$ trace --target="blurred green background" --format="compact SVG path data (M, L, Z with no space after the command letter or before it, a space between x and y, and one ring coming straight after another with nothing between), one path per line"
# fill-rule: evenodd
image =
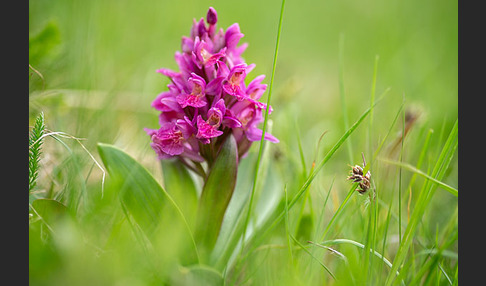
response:
M142 127L156 128L158 113L149 106L158 93L165 91L168 80L154 70L163 67L178 69L173 57L175 51L180 49L181 36L189 34L193 18L205 17L208 7L213 6L219 14L218 27L226 28L237 21L245 37L240 41L249 43L249 47L243 55L247 63L255 63L256 67L249 79L261 74L266 74L265 83L269 84L273 58L281 1L51 1L29 1L29 63L42 74L45 82L31 75L31 91L38 95L47 90L56 90L38 97L30 107L32 114L44 109L49 127L83 138L89 138L89 142L123 140L124 144L140 144L139 140L148 141ZM404 96L407 103L419 105L433 129L440 129L444 119L451 124L457 116L457 65L458 43L457 1L303 1L287 1L285 9L272 102L275 111L271 118L278 121L279 114L294 117L304 130L316 127L334 130L343 128L339 91L339 40L343 39L343 72L345 97L351 123L369 104L375 56L379 56L376 91L377 97L387 88L391 88L387 97L390 108L383 108L384 118L392 117ZM279 129L288 127L276 123L274 132L278 137ZM261 100L266 101L267 92Z
M404 1L358 1L354 0L332 1L288 0L285 7L279 52L272 97L272 133L280 140L272 154L283 154L282 178L289 180L289 192L295 191L302 182L293 178L300 162L296 136L298 125L308 170L316 154L317 141L324 131L328 131L319 147L323 152L333 145L345 131L339 76L342 69L344 98L349 124L353 123L370 105L375 59L378 55L376 79L376 99L389 88L384 99L375 107L371 134L366 122L348 139L353 148L353 158L348 157L346 144L342 146L316 181L318 194L314 204L321 203L332 180L339 191L330 195L335 209L350 186L345 180L350 165L361 163L361 152L365 152L368 159L388 131L401 105L420 114L415 128L405 143L404 161L415 164L426 133L430 128L434 131L424 169L430 168L458 115L458 0ZM44 111L47 128L52 131L61 131L82 139L82 143L97 159L96 144L102 142L117 145L142 163L159 181L161 170L143 127L158 128L158 112L149 105L159 93L167 90L168 79L154 71L162 67L177 69L173 54L180 49L181 37L189 35L193 20L205 17L208 7L213 6L218 13L218 27L225 29L236 21L245 35L240 42L250 43L243 56L248 64L255 63L256 67L247 77L248 82L259 74L266 74L265 84L270 83L281 1L201 1L29 0L29 121L31 126L38 113ZM99 196L101 173L77 142L67 139L65 148L58 142L46 138L38 187L66 203L68 207L82 210L86 220L91 221L90 212L96 213L87 202L94 197ZM440 190L428 213L431 222L424 225L433 237L436 223L444 223L451 215L458 201L447 193ZM129 260L142 259L131 253L113 253L102 259L118 266L121 273L130 266ZM79 230L74 229L61 237L67 243L58 247L68 257L84 257L80 248L69 248ZM56 268L56 259L63 261L61 256L40 251L44 256L32 256L32 265L42 265L43 269ZM380 165L384 188L382 199L386 201L394 194L387 191L396 186L394 179L386 182L387 174L395 172ZM88 223L85 230L93 236L109 222L100 222L93 214L92 225ZM67 277L81 277L78 267L83 261L66 264ZM457 163L454 163L444 183L457 187ZM393 143L402 126L399 120L386 144ZM362 230L352 225L355 234L358 241ZM131 243L128 239L119 243L119 250ZM34 273L38 282L42 280L42 270ZM86 269L96 272L96 266L85 265ZM268 90L260 101L267 102ZM134 281L127 280L125 285L136 285ZM252 151L257 152L259 144L254 144Z

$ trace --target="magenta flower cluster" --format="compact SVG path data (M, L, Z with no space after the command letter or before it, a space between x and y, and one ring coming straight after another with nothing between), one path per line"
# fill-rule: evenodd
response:
M252 142L261 140L262 130L256 126L263 122L262 111L266 110L267 106L258 100L266 90L267 85L262 83L264 75L257 76L247 86L245 83L246 77L255 66L254 64L247 65L241 56L247 46L246 42L238 46L239 41L243 36L237 23L230 26L225 32L222 28L216 31L217 15L216 10L210 7L206 17L207 25L202 17L198 23L195 19L189 37L182 36L182 51L175 52L175 59L179 67L179 72L163 68L156 71L170 78L171 82L167 85L168 90L158 95L152 103L153 107L161 112L159 117L160 129L144 129L151 138L151 146L161 160L177 156L197 162L201 162L211 159L215 146L232 133L237 142L239 156L244 155L248 150ZM265 139L277 143L278 139L266 132ZM273 108L269 107L269 113Z

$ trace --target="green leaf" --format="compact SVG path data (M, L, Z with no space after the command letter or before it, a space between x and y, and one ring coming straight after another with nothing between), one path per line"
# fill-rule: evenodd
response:
M120 183L119 195L122 203L133 217L137 223L147 234L152 232L161 220L161 215L162 209L165 203L164 191L160 185L147 170L128 154L116 147L108 144L98 143L98 150L101 158L110 176L115 180Z
M194 249L195 259L199 260L199 255L193 235L186 218L180 208L171 196L160 185L149 172L132 157L117 147L108 144L98 143L98 150L102 160L109 174L120 186L119 193L120 200L126 211L130 214L145 233L150 235L161 221L163 209L165 205L171 205L180 217L187 230ZM175 217L168 217L169 221Z
M300 241L301 243L305 243L307 241L311 238L312 231L314 227L314 223L313 218L310 214L304 214L301 218L299 222L296 234L296 239Z
M284 196L284 187L281 179L277 174L271 161L271 150L275 145L271 144L267 144L262 158L260 172L261 178L265 178L255 192L255 206L252 212L251 219L246 226L245 221L247 215L249 195L248 189L252 187L249 178L253 170L254 159L251 154L239 163L239 171L236 187L224 217L220 233L218 239L211 255L211 265L221 270L225 268L230 269L236 261L237 256L241 251L243 246L242 239L244 235L246 244L258 235L260 230L265 227L267 223L277 212Z
M219 234L225 212L233 193L236 183L238 160L237 145L232 133L221 146L219 153L214 162L203 187L198 207L197 214L196 236L198 240L198 245L205 254L204 258L205 260L214 246Z
M186 167L180 161L161 160L161 164L163 173L163 184L165 188L171 195L180 207L185 216L191 223L195 218L198 199L198 195L195 183Z
M238 177L233 195L227 208L216 244L211 254L211 260L210 264L218 269L222 270L227 264L227 262L231 254L235 249L242 236L244 225L244 213L245 207L248 203L249 194L248 189L251 189L251 180L247 180L252 174L252 162L254 162L254 153L250 153L245 159L239 162L238 173Z
M191 265L193 266L185 267L181 268L179 275L172 280L175 285L190 285L209 286L213 286L224 285L224 281L223 277L219 272L212 268L205 265Z
M36 66L43 58L49 57L55 55L56 51L56 47L58 47L61 42L60 31L56 22L51 20L52 21L47 22L43 29L34 35L29 35L29 64Z

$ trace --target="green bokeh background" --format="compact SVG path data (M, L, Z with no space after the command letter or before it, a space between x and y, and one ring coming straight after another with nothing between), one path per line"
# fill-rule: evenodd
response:
M177 69L173 56L175 51L180 49L181 35L188 35L194 18L205 17L208 7L212 6L218 11L218 27L226 28L236 21L245 35L241 41L250 44L243 56L248 63L255 63L256 67L248 79L264 73L267 77L264 82L269 85L281 2L274 1L53 1L29 1L29 32L32 39L50 23L54 32L43 41L53 42L48 51L39 55L30 50L30 64L43 74L45 89L72 90L63 92L69 107L86 107L94 113L55 109L62 114L47 115L46 120L64 131L95 141L109 141L128 132L136 132L126 136L129 141L144 135L140 128L147 127L156 128L156 111L149 106L157 94L165 90L169 80L154 71L162 67ZM329 129L343 129L339 92L339 40L343 39L343 72L346 102L351 123L369 104L375 56L379 56L376 91L377 97L387 88L391 88L382 112L387 119L395 113L404 96L407 104L419 105L433 129L440 129L444 120L451 124L457 117L458 82L457 77L458 42L457 1L286 1L272 103L275 111L271 118L279 119L279 113L296 118L303 129L309 129L321 122ZM115 108L135 112L123 118L112 112ZM30 107L33 113L40 109L38 105ZM278 136L280 125L275 123L275 132ZM38 83L30 88L40 89ZM138 112L147 116L134 116ZM267 92L261 100L266 101Z
M328 150L346 130L340 94L339 73L342 68L345 103L349 123L354 123L370 104L375 58L379 57L376 78L376 99L389 88L384 98L373 111L372 132L368 133L368 120L348 140L352 145L353 155L350 159L344 144L313 184L317 186L316 205L322 202L332 180L337 191L331 194L334 206L343 199L350 185L345 179L350 165L361 163L361 152L365 152L368 159L388 131L402 103L421 114L417 126L405 143L404 162L415 164L427 130L435 130L423 168L431 168L458 114L458 0L402 1L391 0L367 1L348 0L334 1L287 0L285 8L272 97L272 133L281 140L275 148L284 156L283 176L290 192L297 190L301 183L292 172L300 167L296 135L298 124L309 171L321 133L328 131L321 143L320 150ZM245 35L240 42L250 43L242 57L249 63L255 63L256 67L247 77L248 82L259 74L266 74L264 83L270 84L281 1L217 1L29 0L29 55L30 73L29 120L31 124L40 111L44 112L47 128L52 131L61 131L86 140L82 143L97 159L96 144L102 142L119 146L143 164L160 181L161 171L143 127L158 128L158 112L149 105L159 93L167 90L168 79L155 71L161 67L177 69L173 54L180 49L181 37L189 35L193 19L205 17L208 7L213 6L218 12L218 27L225 29L236 21ZM91 265L83 249L75 245L82 230L67 226L57 250L41 248L34 239L30 264L41 267L33 271L36 281L42 285L43 273L57 273L44 285L63 284L63 276L83 283L93 278L96 284L121 273L145 258L122 250L133 243L128 239L119 241L116 250L104 256L100 264ZM99 195L101 174L91 160L76 142L66 140L75 154L68 154L58 142L46 138L39 187L55 192L76 193L87 202ZM457 205L457 199L444 191L439 191L426 214L428 218L422 229L432 240L437 226L446 222ZM103 242L104 226L112 223L97 219L103 215L81 204L86 236ZM397 174L384 164L380 177L386 189L380 194L386 202L397 193L390 192L396 187L396 178L385 181ZM352 239L361 240L366 219L356 215L356 223L349 226ZM457 187L457 163L454 163L444 182ZM98 281L97 275L104 271L96 268L106 261L106 269L115 268ZM247 163L239 172L253 178L252 164ZM394 141L401 126L399 120L387 144ZM128 278L121 284L138 285ZM404 183L412 174L404 172ZM250 151L258 153L258 143ZM267 101L268 90L260 101ZM339 57L341 52L343 57L342 66ZM64 269L55 268L63 263Z

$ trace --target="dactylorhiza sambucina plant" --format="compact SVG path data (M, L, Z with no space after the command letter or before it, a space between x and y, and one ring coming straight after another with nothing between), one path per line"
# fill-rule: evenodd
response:
M272 107L258 101L268 86L262 83L265 75L259 75L246 85L245 80L255 64L247 65L241 55L247 47L246 43L237 46L243 36L237 23L233 24L226 30L216 28L217 14L214 8L210 7L206 17L207 26L203 17L197 22L194 18L189 37L183 36L181 51L175 52L175 59L179 67L179 71L162 68L156 71L170 78L168 90L158 95L152 103L153 107L161 112L159 116L160 129L145 129L151 140L151 146L161 160L175 158L202 177L205 183L199 199L195 232L198 243L203 249L210 250L216 241L224 214L232 195L235 186L237 166L240 158L246 155L253 141L262 141L263 131L256 126L264 121L263 113L268 108L270 114ZM280 141L272 135L266 132L263 139L276 143Z

